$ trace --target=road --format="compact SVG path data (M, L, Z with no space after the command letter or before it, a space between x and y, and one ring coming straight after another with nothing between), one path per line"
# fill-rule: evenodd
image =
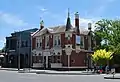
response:
M120 80L106 80L102 77L104 77L104 75L75 75L77 76L73 75L45 75L41 74L43 75L39 74L33 74L21 73L17 73L17 71L10 71L0 70L0 82L120 82Z

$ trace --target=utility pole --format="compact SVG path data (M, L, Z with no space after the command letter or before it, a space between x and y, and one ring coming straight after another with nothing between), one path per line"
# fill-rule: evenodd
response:
M21 41L21 34L20 32L19 41L19 46L18 53L19 51L18 56L18 71L20 71L20 53Z
M29 72L32 65L32 32L30 35L31 39L30 50L31 54L30 52L29 61Z

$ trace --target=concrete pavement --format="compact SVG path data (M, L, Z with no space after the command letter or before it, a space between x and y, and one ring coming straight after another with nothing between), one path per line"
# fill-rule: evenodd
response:
M26 69L20 69L19 71L17 70L19 69L13 68L0 68L0 70L12 71L18 71L18 72L19 73L30 73L43 74L55 74L60 75L58 74L65 75L93 75L93 72L89 71L61 71L47 70L39 70L24 68Z
M114 74L116 75L111 74L104 76L104 79L120 79L120 74L118 73Z
M28 73L19 73L16 71L12 71L0 70L0 82L119 82L119 79L118 81L116 80L106 80L104 79L104 75L64 75L66 76L60 75L56 75L42 74Z

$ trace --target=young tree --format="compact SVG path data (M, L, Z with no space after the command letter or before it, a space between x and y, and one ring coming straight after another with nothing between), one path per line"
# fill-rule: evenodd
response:
M93 55L92 53L92 59L96 64L100 65L104 65L108 64L109 61L113 58L112 53L114 52L108 51L108 53L105 49L102 49L95 51Z

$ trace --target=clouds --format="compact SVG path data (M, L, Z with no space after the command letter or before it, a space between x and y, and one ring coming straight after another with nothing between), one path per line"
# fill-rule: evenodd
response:
M5 41L5 37L1 37L0 35L0 49L2 49L4 45Z
M4 43L5 41L5 37L1 37L0 35L0 43Z
M118 0L99 0L97 6L96 4L95 9L94 7L92 11L91 9L91 14L95 15L96 16L101 16L107 11L108 7L116 1Z
M14 26L27 26L29 24L23 21L23 20L16 16L12 14L1 12L0 13L0 21L1 21L6 24Z

